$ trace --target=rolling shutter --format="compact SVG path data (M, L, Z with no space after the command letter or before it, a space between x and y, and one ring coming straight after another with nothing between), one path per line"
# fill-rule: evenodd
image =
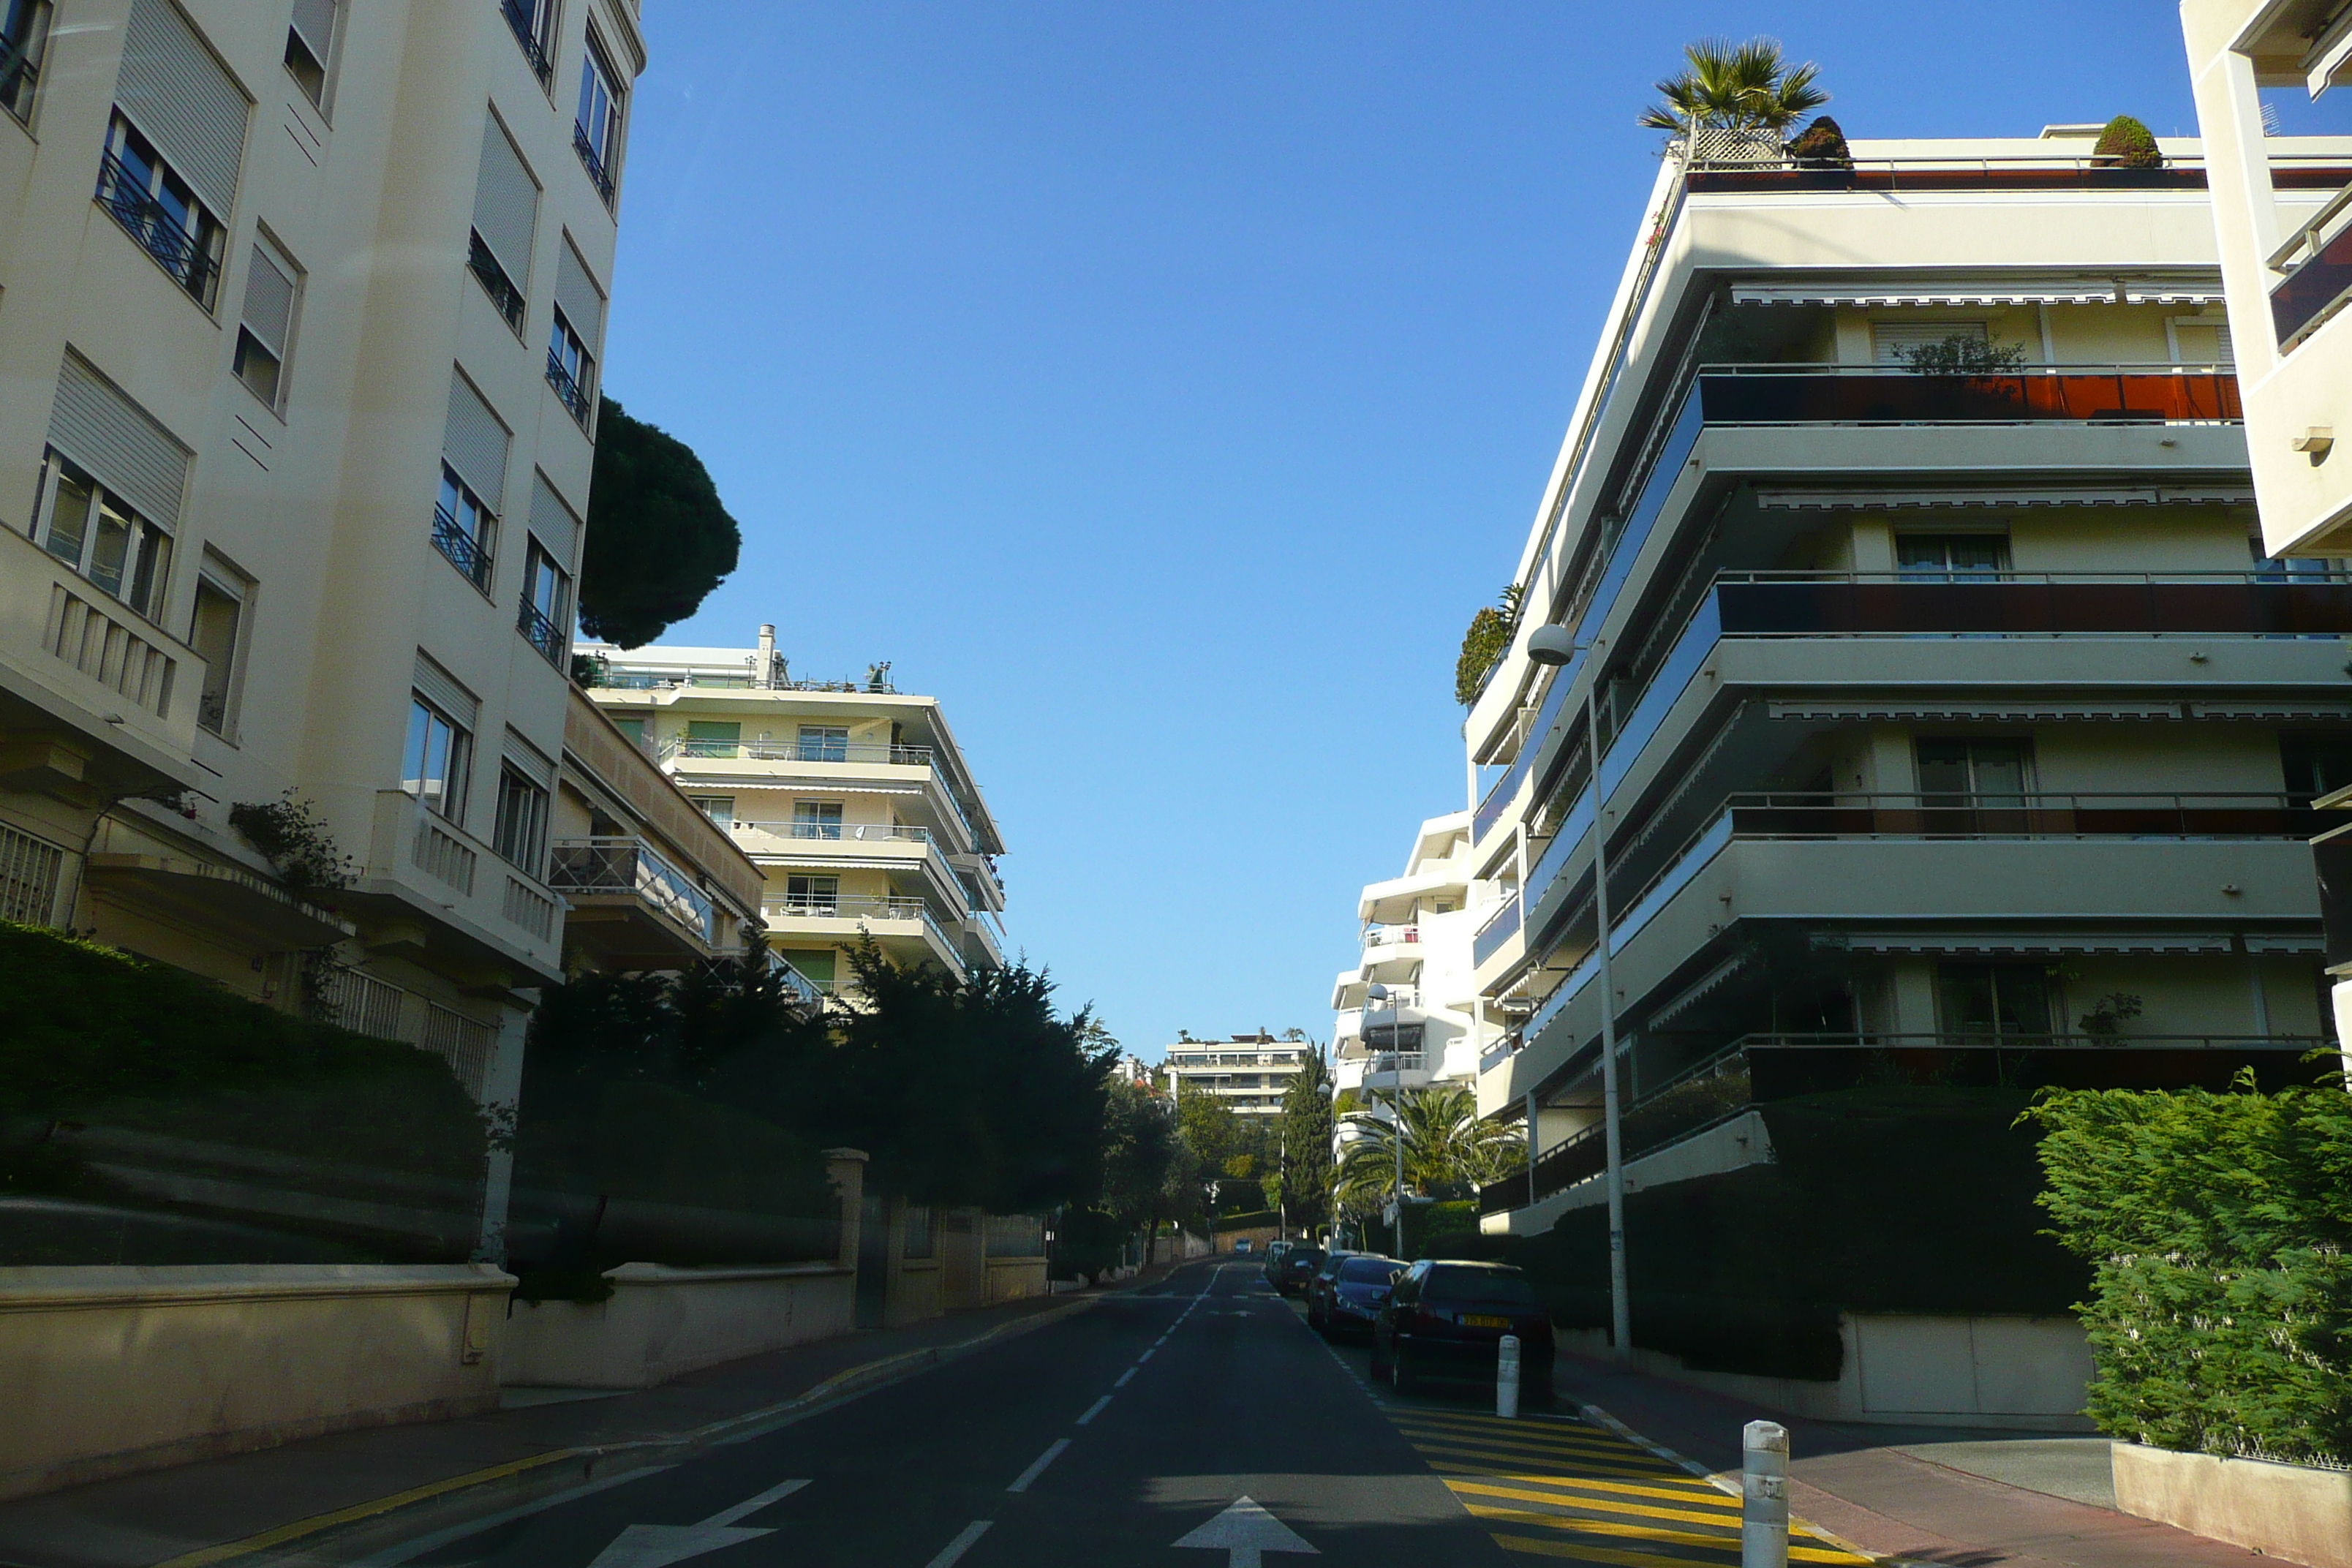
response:
M215 215L225 223L233 210L250 100L169 0L131 0L115 100Z
M414 689L470 735L478 730L479 700L435 660L420 649L415 659Z
M49 441L149 521L167 530L174 530L192 454L160 425L68 348L59 373L49 432Z
M581 525L570 509L542 476L534 470L534 486L530 514L530 529L541 544L567 573L576 570Z
M294 281L272 261L266 251L258 246L254 247L246 289L242 318L243 324L273 354L283 362L287 355L295 291Z
M503 512L503 490L509 441L508 430L463 375L453 371L443 452L448 464L493 513Z
M474 227L517 286L527 290L539 189L496 116L489 116L486 122L474 209Z
M1987 327L1982 321L1947 321L1921 323L1873 322L1872 327L1874 362L1881 365L1905 365L1910 353L1921 348L1936 345L1956 336L1981 342L1988 340Z
M604 299L568 240L559 247L555 298L574 331L593 354L601 342Z
M330 63L332 40L339 10L339 0L294 0L290 26L322 68Z
M552 792L556 786L557 771L553 763L535 746L509 726L506 734L504 760L518 772L542 788Z

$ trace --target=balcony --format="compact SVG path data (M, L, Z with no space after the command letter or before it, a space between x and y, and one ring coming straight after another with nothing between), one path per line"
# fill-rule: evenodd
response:
M491 553L487 544L464 530L446 508L436 503L432 536L434 546L479 591L488 594L493 563Z
M792 997L795 1005L804 1016L813 1016L823 1011L824 993L774 950L763 948L769 974L772 976L780 987Z
M961 946L937 920L924 899L908 896L838 895L801 900L781 900L765 902L762 912L773 936L788 927L803 934L846 939L863 932L881 938L919 933L929 942L932 953L960 976L966 968Z
M1473 958L1475 966L1481 968L1512 939L1519 933L1521 927L1521 899L1515 890L1507 900L1483 921L1473 938Z
M656 752L656 762L665 763L673 759L777 761L835 763L860 763L918 767L930 767L934 754L931 747L877 742L816 740L751 742L677 738L664 743Z
M468 268L484 289L502 318L518 332L521 331L526 305L525 298L478 232L469 235Z
M534 8L530 0L501 0L500 9L527 60L543 88L551 82L552 67L546 49L537 32Z
M584 431L589 426L592 411L591 400L585 389L551 347L546 356L545 378L563 405Z
M717 937L716 905L686 874L642 839L623 837L557 840L551 847L550 885L565 895L574 906L569 927L583 946L616 964L630 960L629 967L675 967L680 963L709 956Z
M582 164L604 204L609 207L613 205L616 189L614 176L600 151L595 147L586 128L575 121L573 145Z
M2345 186L2268 259L2273 271L2286 275L2270 289L2269 300L2277 341L2283 352L2291 350L2339 311L2352 297L2352 185Z
M1700 371L1692 392L1702 423L1748 425L1816 424L1853 425L2239 422L2243 415L2234 374L2221 370L2117 366L2030 366L1997 374L1941 374L1874 365L1708 365Z
M871 844L892 843L929 846L934 837L929 829L919 826L826 822L738 820L731 825L738 835L789 841L799 844Z
M114 153L104 153L96 193L97 201L199 305L209 311L215 302L220 264L198 237L189 232L176 215L156 199Z
M2200 159L2169 158L2158 168L2126 168L2096 156L2062 154L1864 157L1836 164L1792 159L1778 148L1734 147L1702 149L1696 158L1678 146L1674 153L1685 165L1685 185L1691 194L1766 194L1843 191L1892 195L1942 191L2072 191L2203 190L2208 179ZM2340 158L2273 155L2273 181L2279 189L2330 188L2339 181Z
M1420 943L1420 931L1417 924L1396 924L1369 923L1362 929L1362 947L1368 952L1376 948Z
M402 790L378 790L365 864L360 880L336 900L338 909L375 906L415 927L415 942L446 957L523 964L535 977L517 984L561 979L562 904L546 883L513 867L460 826Z
M0 106L21 123L28 125L39 75L38 64L27 51L25 40L15 42L0 41Z
M562 668L567 645L563 631L526 596L519 602L518 630L527 642L553 666Z

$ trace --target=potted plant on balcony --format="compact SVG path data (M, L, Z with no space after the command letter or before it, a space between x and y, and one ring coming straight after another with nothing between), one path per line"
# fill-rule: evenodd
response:
M2117 115L2107 123L2094 146L2092 163L2094 167L2146 170L2164 167L2165 158L2154 135L2143 122L2127 115Z
M1816 117L1796 138L1786 144L1787 154L1802 168L1852 170L1853 163L1849 146L1837 121L1829 115Z
M1638 122L1642 127L1673 132L1690 151L1692 162L1777 163L1780 135L1807 112L1828 101L1830 96L1816 84L1820 68L1811 62L1794 64L1786 59L1779 40L1759 37L1736 45L1727 38L1700 39L1685 47L1685 69L1654 84L1661 100L1644 110Z

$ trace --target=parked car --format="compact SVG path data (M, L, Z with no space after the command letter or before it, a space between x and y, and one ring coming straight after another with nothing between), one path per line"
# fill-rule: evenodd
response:
M1309 1281L1326 1260L1324 1249L1301 1244L1286 1253L1271 1281L1278 1294L1286 1297L1304 1293Z
M1232 1251L1236 1256L1249 1255L1253 1249L1253 1242L1249 1237L1238 1238L1234 1242Z
M1395 1284L1372 1326L1371 1371L1375 1380L1389 1381L1399 1393L1409 1392L1424 1378L1465 1378L1492 1383L1499 1342L1506 1333L1517 1334L1521 1343L1521 1402L1532 1405L1550 1403L1555 1345L1550 1321L1530 1280L1519 1269L1499 1264L1425 1260L1414 1263Z
M1266 1285L1274 1286L1278 1269L1284 1256L1297 1244L1289 1240L1277 1239L1268 1242L1261 1274Z
M1376 1255L1354 1254L1339 1257L1335 1267L1318 1272L1307 1286L1307 1318L1310 1325L1328 1338L1368 1336L1396 1280L1407 1270L1405 1263Z

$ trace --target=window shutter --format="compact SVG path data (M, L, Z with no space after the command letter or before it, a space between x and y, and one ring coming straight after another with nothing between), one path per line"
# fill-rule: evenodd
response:
M1947 321L1920 323L1875 322L1872 327L1874 359L1880 365L1906 365L1908 353L1923 347L1938 344L1952 337L1965 337L1980 342L1988 340L1987 327L1980 321Z
M262 247L254 247L243 308L243 324L281 362L286 358L295 289L293 280L272 261Z
M518 772L551 793L556 785L556 767L536 746L509 727L506 735L504 760Z
M573 329L592 353L598 353L603 323L604 299L568 239L559 249L555 298Z
M226 224L234 207L250 100L169 0L131 0L115 100L216 216Z
M577 568L581 524L569 507L536 469L530 515L530 528L551 555L570 574Z
M494 514L504 512L503 491L509 441L508 430L463 375L453 371L443 457Z
M160 425L69 348L60 368L49 431L50 443L121 498L148 521L173 531L192 455Z
M292 30L299 36L322 68L330 63L332 39L339 11L339 0L294 0L291 20Z
M527 291L539 190L517 150L494 115L486 123L474 209L474 227L517 286Z
M415 691L437 708L470 735L478 731L479 709L478 700L427 654L419 649L415 660L414 683Z

